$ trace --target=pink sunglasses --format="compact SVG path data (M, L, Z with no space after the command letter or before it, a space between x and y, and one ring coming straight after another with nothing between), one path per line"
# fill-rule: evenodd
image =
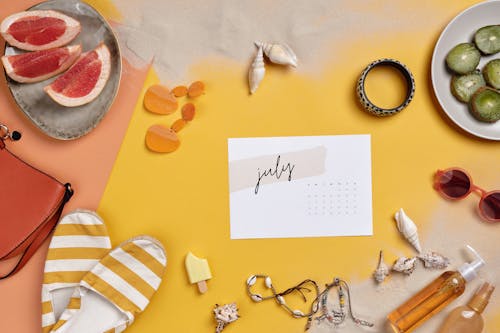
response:
M470 176L466 171L460 168L454 167L443 170L438 170L435 175L434 188L445 197L452 200L459 200L465 198L472 192L478 193L481 197L478 207L482 218L489 222L500 222L500 190L494 190L488 192L473 184L472 178Z

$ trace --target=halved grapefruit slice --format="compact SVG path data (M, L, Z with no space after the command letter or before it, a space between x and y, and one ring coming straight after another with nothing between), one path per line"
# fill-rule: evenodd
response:
M44 88L45 92L56 102L61 105L71 107L78 106L89 103L93 100L100 94L107 82L111 70L110 61L110 54L109 50L105 44L100 44L97 48L81 55L80 59L67 71L59 77L51 84Z
M5 40L11 45L24 50L33 51L49 49L66 45L76 37L80 31L81 27L79 22L72 18L59 12L51 10L36 10L20 12L12 15L4 19L0 26L0 32Z
M66 70L74 63L81 53L81 45L71 46L51 49L25 53L17 55L6 56L2 56L1 60L5 69L7 75L12 79L18 82L27 83L42 81Z

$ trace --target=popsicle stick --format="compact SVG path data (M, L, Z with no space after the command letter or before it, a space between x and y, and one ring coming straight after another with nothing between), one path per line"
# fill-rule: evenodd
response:
M197 283L197 284L199 292L203 294L208 291L208 287L206 281L207 280L204 280Z
M198 284L198 289L201 294L205 293L208 289L206 281L212 278L210 268L206 259L199 258L195 256L190 252L186 255L185 264L188 275L189 280L191 284Z

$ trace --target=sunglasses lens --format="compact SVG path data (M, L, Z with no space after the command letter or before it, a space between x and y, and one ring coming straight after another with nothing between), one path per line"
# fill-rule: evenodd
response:
M443 193L449 197L454 198L458 198L462 197L468 193L471 187L471 183L468 175L463 172L459 170L448 170L441 174L438 180L440 189Z
M500 192L495 192L483 198L483 199L480 203L480 208L484 216L490 220L493 220L500 221Z

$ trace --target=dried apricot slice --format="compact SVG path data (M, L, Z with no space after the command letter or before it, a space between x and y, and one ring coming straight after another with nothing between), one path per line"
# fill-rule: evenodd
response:
M205 87L204 83L201 81L195 81L189 86L188 91L188 96L192 98L198 97L204 93Z
M176 87L172 89L172 91L175 97L182 97L186 96L188 92L188 88L186 86L182 86L177 86Z
M187 123L188 122L183 119L178 119L171 125L171 129L177 133L178 132L184 128Z
M178 149L180 142L178 137L175 131L167 127L160 125L152 125L148 130L146 134L146 145L151 151L163 153L167 153L172 152Z
M148 88L145 94L144 99L144 106L148 111L159 114L163 114L167 115L172 113L177 110L178 106L178 102L176 99L168 89L161 85L157 84Z
M186 121L192 121L195 115L195 105L192 103L187 103L181 108L182 118Z

